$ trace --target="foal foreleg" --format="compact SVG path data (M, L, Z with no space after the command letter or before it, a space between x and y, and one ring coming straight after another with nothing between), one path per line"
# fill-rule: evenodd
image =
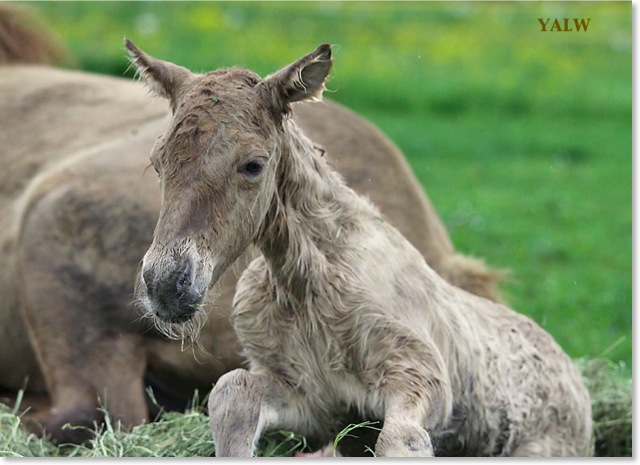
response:
M209 416L216 456L225 456L248 457L252 456L255 449L255 445L260 435L260 409L264 388L257 383L252 383L251 375L244 369L235 369L219 378L209 396L208 404Z
M384 424L376 443L375 450L376 456L411 457L434 457L434 451L428 431L444 423L450 411L452 402L451 392L444 369L444 364L435 346L402 333L394 340L399 343L390 352L383 366L381 384L381 392L384 405Z
M396 398L388 407L384 419L384 425L377 440L375 448L376 456L397 457L434 457L434 452L430 436L424 426L420 408L414 404L404 401L400 398Z
M254 374L242 369L237 369L223 375L216 383L210 394L208 402L210 423L217 457L253 457L259 437L268 427L285 427L289 429L300 428L300 424L311 417L304 412L304 406L299 394L288 385L275 377L263 374Z

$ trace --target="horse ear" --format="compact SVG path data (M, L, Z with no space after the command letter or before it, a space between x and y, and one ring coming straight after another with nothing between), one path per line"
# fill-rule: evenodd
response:
M129 40L125 39L124 44L133 64L136 68L139 75L143 77L153 92L162 97L169 99L171 103L172 110L175 110L176 97L181 86L192 74L189 70L178 65L153 58L145 53Z
M305 100L321 101L322 93L325 89L324 85L332 68L333 62L331 55L332 45L324 44L319 46L316 50L284 68L264 78L259 84L264 90L267 100L277 112L288 113L290 103Z

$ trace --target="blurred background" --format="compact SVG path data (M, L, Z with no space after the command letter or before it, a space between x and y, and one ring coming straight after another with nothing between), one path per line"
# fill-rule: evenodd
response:
M307 2L41 2L24 5L39 14L69 49L73 58L66 66L131 78L121 40L126 36L151 55L200 71L231 66L246 66L264 76L302 56L324 42L335 44L335 63L325 96L345 104L380 127L402 150L444 220L459 251L484 258L490 266L511 269L512 279L504 287L511 307L536 319L575 358L604 356L631 368L632 328L632 117L631 2ZM542 32L538 18L554 20L568 18L573 32ZM572 18L590 19L587 31L576 32Z

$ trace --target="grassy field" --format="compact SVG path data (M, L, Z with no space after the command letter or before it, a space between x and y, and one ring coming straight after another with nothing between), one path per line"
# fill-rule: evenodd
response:
M107 416L104 424L87 446L70 445L57 447L46 440L26 433L20 426L21 420L18 409L13 410L0 403L0 457L66 457L70 456L91 457L204 457L213 456L215 452L208 419L204 412L204 402L196 402L194 408L183 413L167 412L157 421L137 426L130 432L125 432ZM627 376L623 367L605 359L578 359L576 362L586 380L586 384L591 394L595 436L595 455L601 457L632 456L632 380ZM259 444L258 455L269 457L290 456L297 451L310 451L304 438L287 431L273 431L264 435ZM376 423L351 425L337 435L334 442L334 448L347 435L358 436L363 428L377 428Z
M581 367L590 380L599 435L609 455L629 455L631 430L632 292L631 3L570 2L482 3L450 2L48 2L31 4L59 34L77 59L74 67L123 76L127 63L121 40L127 36L152 55L201 71L232 65L247 66L264 76L328 41L338 46L328 96L349 106L379 126L400 146L447 225L458 250L484 258L492 266L511 269L513 279L504 286L512 308L531 316L548 330L573 358L604 356L612 360L603 376L594 374L595 364ZM205 417L196 413L145 426L125 441L109 429L97 438L94 450L61 451L32 437L21 442L26 448L15 455L136 455L170 455L176 452L176 441L185 440L185 455L207 455L212 452ZM538 18L590 18L588 32L541 32ZM0 413L0 427L18 434L15 416ZM167 436L169 428L181 438Z
M121 43L125 35L150 53L199 71L234 65L247 66L265 75L315 48L321 41L338 45L328 97L341 101L373 121L401 147L447 225L458 249L486 259L491 265L511 269L513 280L505 286L511 306L542 324L573 357L604 355L631 364L631 234L632 230L631 161L631 3L582 2L484 3L392 2L47 2L34 5L67 43L82 69L122 75L127 66ZM537 18L590 18L588 32L542 32Z

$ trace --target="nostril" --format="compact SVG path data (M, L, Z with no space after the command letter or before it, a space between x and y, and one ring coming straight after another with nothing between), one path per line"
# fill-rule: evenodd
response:
M187 262L183 271L180 275L178 279L176 284L176 288L179 293L182 293L190 289L192 284L192 279L191 270L192 270L190 262Z

